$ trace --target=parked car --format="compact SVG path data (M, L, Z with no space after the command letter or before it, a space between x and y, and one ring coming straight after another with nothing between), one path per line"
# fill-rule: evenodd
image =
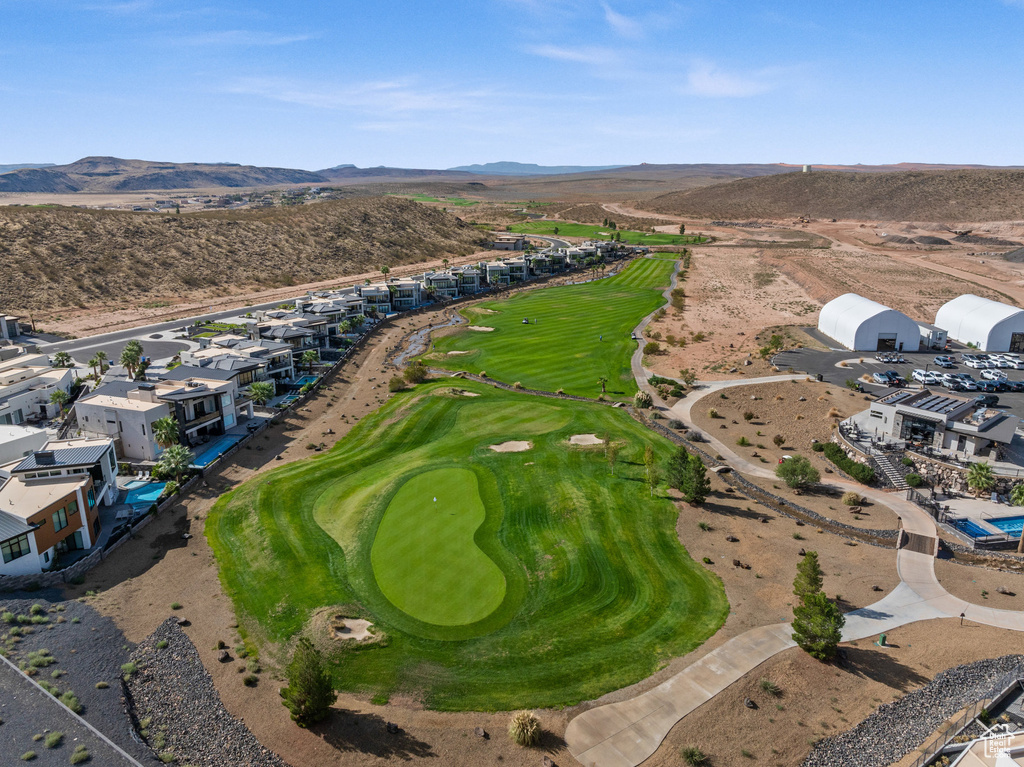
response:
M977 382L971 375L964 373L960 373L958 374L953 374L959 381L965 390L972 391L977 390Z
M981 377L986 380L995 381L1003 380L1007 379L1007 374L1001 370L997 369L986 369L981 372Z
M931 376L925 370L921 369L913 369L911 376L912 380L922 383L927 383L926 379Z
M944 379L942 382L942 386L948 390L953 392L964 391L965 389L964 385L956 379Z
M985 369L989 367L989 363L985 360L980 359L973 356L972 358L965 360L964 364L969 367L976 369Z
M981 380L976 383L977 390L984 392L995 392L999 391L999 386L994 381L988 380Z
M933 358L933 363L938 366L944 368L955 368L955 360L953 357L946 355L940 355Z
M892 383L888 376L884 373L878 372L872 373L872 381L877 384L888 386L892 386Z
M892 384L896 386L900 386L905 385L906 381L897 371L893 370L888 370L884 372L889 379Z
M1024 381L1007 381L1009 391L1020 392L1024 391Z
M975 397L975 401L980 405L987 406L993 406L998 405L999 401L998 397L992 394L980 394Z

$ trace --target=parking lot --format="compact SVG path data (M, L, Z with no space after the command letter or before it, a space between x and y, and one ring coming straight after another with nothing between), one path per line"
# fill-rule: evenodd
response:
M821 375L825 381L841 386L849 379L854 379L861 383L866 393L879 397L896 390L890 387L860 381L861 375L894 370L907 381L909 387L921 387L911 377L913 369L918 369L954 373L967 373L977 380L982 380L982 370L969 367L959 361L960 352L945 352L957 360L953 368L943 369L934 364L933 359L942 352L903 352L904 364L885 363L876 361L874 352L824 351L802 348L779 353L772 361L782 372L791 369L813 376ZM998 392L994 394L1000 399L997 407L1024 419L1024 392ZM1002 369L1010 381L1024 381L1024 370ZM960 391L950 395L971 398L982 392ZM846 368L836 366L843 360L849 362ZM943 387L928 385L930 389L946 391Z

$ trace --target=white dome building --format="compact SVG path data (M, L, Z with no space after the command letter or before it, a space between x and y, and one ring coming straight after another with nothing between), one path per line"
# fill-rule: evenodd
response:
M948 337L965 344L971 343L983 352L1024 352L1024 309L971 294L965 294L946 303L937 311L935 325L948 331Z
M849 293L840 296L825 305L819 314L818 330L844 347L856 351L917 351L920 344L920 329L917 323L902 313L853 293Z

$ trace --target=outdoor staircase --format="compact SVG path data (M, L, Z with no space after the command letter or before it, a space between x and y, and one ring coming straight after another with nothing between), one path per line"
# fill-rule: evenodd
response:
M903 474L895 465L890 457L885 453L872 447L869 454L878 468L884 476L888 484L890 484L898 490L906 490L910 487L906 482Z

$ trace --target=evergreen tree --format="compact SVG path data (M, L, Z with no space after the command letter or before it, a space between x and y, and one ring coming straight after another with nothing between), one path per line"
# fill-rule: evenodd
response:
M669 460L668 469L668 477L669 483L672 487L681 491L685 496L687 493L687 481L690 476L689 471L689 452L683 447L679 447Z
M305 728L326 718L337 697L332 684L330 676L324 666L321 655L308 638L304 637L300 640L287 670L289 685L280 691L283 702L291 713L291 718L301 727Z
M809 596L822 590L823 582L823 574L816 551L808 551L797 566L797 573L794 583L794 593L802 602L806 602Z
M688 501L692 504L698 506L704 503L710 491L710 482L707 476L707 470L700 458L694 454L689 457L691 483Z
M836 606L823 593L819 591L812 594L801 604L794 608L793 637L799 647L815 658L822 661L831 660L837 652L845 619Z

